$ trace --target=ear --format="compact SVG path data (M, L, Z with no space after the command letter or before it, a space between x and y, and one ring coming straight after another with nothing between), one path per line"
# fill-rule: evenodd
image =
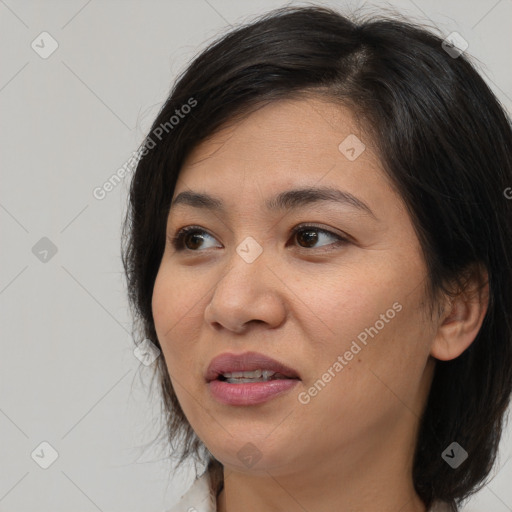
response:
M455 297L446 297L444 310L440 317L436 334L431 347L431 354L434 358L445 361L455 359L469 347L476 337L481 327L488 308L489 296L488 274L484 266L478 265L469 269L463 290L459 290Z

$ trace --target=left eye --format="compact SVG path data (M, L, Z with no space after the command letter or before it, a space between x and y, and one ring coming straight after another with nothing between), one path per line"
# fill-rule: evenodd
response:
M298 240L300 249L315 249L314 245L318 243L323 238L330 238L336 241L330 244L322 244L320 247L327 245L337 246L348 242L348 238L342 236L316 226L306 225L301 225L293 229L291 235L293 240ZM176 251L181 251L185 250L192 251L197 251L202 242L207 238L216 239L203 229L197 226L189 226L179 230L174 237L170 237L170 242Z
M301 248L311 248L310 244L316 244L322 237L327 238L331 238L337 240L332 244L324 244L320 246L329 245L337 246L343 243L348 242L348 239L324 229L320 228L316 226L298 226L292 231L292 235L294 239L300 240L304 240L306 246L300 245Z

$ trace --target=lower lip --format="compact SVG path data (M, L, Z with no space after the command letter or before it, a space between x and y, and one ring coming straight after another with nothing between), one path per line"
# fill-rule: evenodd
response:
M253 405L265 402L293 388L299 381L298 379L277 379L265 382L245 383L235 384L218 380L210 381L208 385L211 393L215 399L224 404L233 405Z

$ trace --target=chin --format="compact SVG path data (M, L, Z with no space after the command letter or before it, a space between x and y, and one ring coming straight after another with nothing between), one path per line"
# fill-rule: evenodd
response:
M294 468L295 462L290 457L291 454L296 453L296 446L280 446L276 444L275 439L270 441L263 436L260 442L257 436L230 437L227 433L224 444L219 444L218 436L213 443L208 443L207 448L218 461L222 463L227 470L256 475L260 474L266 476L270 473L276 475L283 471L285 467Z

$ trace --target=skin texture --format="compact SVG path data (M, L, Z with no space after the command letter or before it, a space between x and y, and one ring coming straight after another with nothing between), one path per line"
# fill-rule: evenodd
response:
M181 205L171 209L166 230L170 239L183 226L197 225L204 229L203 240L188 236L188 250L176 251L168 240L154 287L153 312L157 333L176 394L189 423L213 455L224 465L225 487L217 501L219 512L252 511L426 511L414 490L411 473L419 419L428 395L436 358L449 360L463 352L476 336L486 310L486 293L445 302L443 315L428 316L425 287L427 274L419 242L403 202L391 186L369 141L349 109L313 97L269 103L196 147L183 166L173 197L188 189L217 196L225 203L226 214ZM211 359L224 352L238 353L259 351L297 370L301 378L294 389L257 406L222 405L211 397L204 376ZM278 212L267 212L263 202L276 194L294 187L330 186L351 193L368 205L376 218L346 204L323 202ZM306 393L340 357L347 362L307 404L299 402L298 393ZM247 263L235 250L250 235L264 250L255 261ZM337 147L352 133L367 146L353 162ZM296 225L311 223L334 234L316 232L318 240L290 233ZM249 468L236 454L249 442L260 459ZM363 345L356 340L360 333L377 324L378 332ZM355 340L361 348L349 362L344 356ZM349 237L349 242L336 246L336 234ZM397 303L402 307L390 320L388 312Z

